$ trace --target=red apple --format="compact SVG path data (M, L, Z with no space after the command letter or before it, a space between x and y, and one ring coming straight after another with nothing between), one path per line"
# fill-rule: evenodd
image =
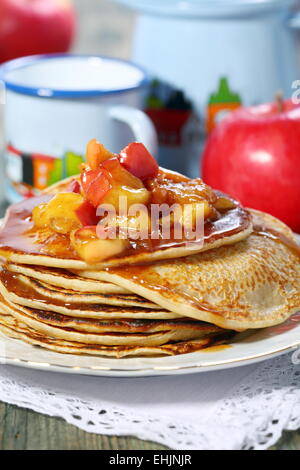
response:
M233 196L241 201L243 205L267 212L277 217L287 224L296 232L300 232L300 106L294 104L289 100L282 103L281 107L276 103L267 104L246 108L241 108L227 116L214 130L208 139L203 153L202 176L206 183Z
M64 52L68 50L71 44L75 30L75 12L73 7L69 0L0 0L0 63L15 58L27 55L47 53Z

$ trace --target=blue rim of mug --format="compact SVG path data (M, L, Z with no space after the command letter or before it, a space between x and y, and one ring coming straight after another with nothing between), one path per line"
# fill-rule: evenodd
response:
M49 54L35 55L18 58L4 63L0 66L0 81L2 81L7 89L20 94L44 98L81 98L117 94L135 90L144 87L149 84L150 80L149 76L145 69L131 61L102 55L63 54ZM86 59L93 59L93 58L122 63L125 65L138 69L142 74L142 78L131 86L127 87L109 90L94 89L82 90L63 90L47 87L32 87L21 85L6 79L5 74L11 71L21 69L32 65L38 62L51 60L52 59L67 59L65 58Z

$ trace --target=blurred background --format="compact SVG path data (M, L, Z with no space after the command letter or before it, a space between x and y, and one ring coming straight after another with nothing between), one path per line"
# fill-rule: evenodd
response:
M205 139L224 116L242 105L248 106L271 101L279 89L287 99L292 93L292 82L298 78L300 66L299 30L300 26L299 0L78 0L35 0L17 9L15 0L0 0L0 62L22 55L37 53L70 51L82 54L96 54L129 59L144 67L151 75L153 80L146 97L144 108L154 123L160 143L160 158L163 165L191 175L198 173L198 159ZM7 31L18 23L22 31L15 40ZM36 20L30 20L30 15L36 15ZM182 153L189 155L186 159L181 158Z
M111 0L73 0L78 16L78 29L73 48L74 52L88 54L110 55L116 57L129 58L131 54L131 48L134 24L135 20L135 13L130 9L115 3Z
M244 204L262 208L261 203L256 204L249 198L250 190L245 183L246 175L252 183L251 170L255 176L260 173L271 180L275 175L288 186L294 188L294 202L299 200L299 180L291 182L294 169L300 151L295 142L290 150L285 144L294 138L279 127L281 122L290 120L283 99L291 100L295 89L300 88L300 0L33 0L29 2L17 2L13 0L0 0L0 63L18 57L32 54L70 51L77 54L102 55L131 60L146 70L151 79L140 107L151 120L157 133L159 146L158 158L161 165L194 177L205 174L202 160L208 162L205 178L208 183L238 197ZM228 149L222 136L217 143L214 131L231 113L246 108L247 115L246 138L241 136L241 125L245 115L233 113L236 117L236 127ZM267 130L270 116L275 113L277 122L272 124L272 139L259 141L253 128L254 114L264 120ZM276 108L261 108L252 115L251 107L273 102ZM233 178L237 174L244 187L238 190ZM290 167L288 176L278 171L280 160L283 168ZM267 209L275 215L278 204L274 202L274 208ZM221 179L218 170L222 164L224 169ZM271 197L267 194L261 197L261 201ZM282 145L275 144L281 135ZM300 134L300 116L297 120ZM248 152L250 140L252 153ZM282 191L287 194L288 190L285 186ZM258 192L253 188L254 195Z

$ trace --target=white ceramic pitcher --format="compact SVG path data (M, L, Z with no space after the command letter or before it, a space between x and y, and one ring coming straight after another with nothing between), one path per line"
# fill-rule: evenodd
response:
M296 56L296 40L295 29L300 28L300 15L292 11L293 0L142 0L115 0L138 11L133 48L133 59L143 66L156 76L180 88L184 89L200 113L204 112L211 95L217 91L221 77L225 77L232 92L239 95L242 103L248 105L272 100L274 93L281 88L287 97L292 95L291 83L299 77Z

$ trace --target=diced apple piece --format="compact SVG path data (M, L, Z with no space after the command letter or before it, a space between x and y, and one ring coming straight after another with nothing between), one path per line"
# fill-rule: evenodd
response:
M111 258L122 253L126 249L128 245L128 241L119 239L111 240L110 239L104 240L99 239L86 244L84 247L82 255L85 261L90 264L94 264L98 262L104 261L106 259Z
M99 142L95 139L93 139L88 142L87 146L86 155L86 159L89 166L92 170L94 170L98 169L101 163L110 158L114 157L114 154L107 150L104 146L104 145Z
M182 205L181 210L182 208L181 214L178 219L173 221L179 223L184 227L191 229L195 227L198 218L203 219L203 221L208 218L211 214L212 209L207 200L203 200L202 202L187 204ZM176 212L175 215L176 217Z
M81 182L84 194L87 200L96 208L101 204L106 194L110 191L112 186L110 181L111 179L110 175L107 170L103 168L99 168L96 170L91 170L85 171L81 173Z
M91 228L92 229L86 228L72 232L70 239L73 247L84 261L85 261L89 264L93 264L118 255L124 251L128 246L128 240L118 239L101 239L97 238L95 227Z
M32 212L32 217L34 224L38 227L49 227L54 231L60 233L67 233L81 226L80 221L75 212L84 201L83 197L80 194L68 192L70 193L58 193L46 204L42 204L34 208Z
M218 197L215 203L214 204L215 209L222 211L223 210L229 210L234 208L237 206L236 204L231 198L223 196L218 196Z
M112 178L116 185L121 186L127 186L131 187L135 189L144 188L143 182L138 178L125 169L119 162L118 158L113 158L103 162L103 166L110 174Z
M109 204L113 205L118 212L120 208L121 198L125 198L127 202L127 208L129 209L131 205L136 204L142 204L147 205L150 199L150 195L149 191L145 188L136 189L126 186L121 186L113 185L112 189L107 193L102 202L104 204Z
M143 144L139 142L132 142L123 149L120 153L120 161L123 166L131 173L137 177L143 180L149 178L153 178L157 176L159 169L158 164L154 158Z
M134 232L143 232L147 233L150 231L151 227L151 221L149 216L145 213L139 216L135 217L128 217L126 223L129 233Z
M95 225L98 223L99 219L96 214L96 208L87 200L85 200L75 211L76 214L78 218L83 226L88 226Z
M54 217L49 219L49 227L55 232L65 234L69 233L73 230L79 227L80 225L78 221L74 219L66 217Z
M103 162L103 166L107 172L111 175L111 182L112 188L105 196L102 201L103 204L112 204L118 212L120 205L120 197L126 198L128 208L133 204L142 204L146 205L149 201L150 197L150 192L146 189L141 180L130 173L122 166L117 158L114 158Z
M75 180L77 179L72 179L69 184L67 188L67 192L73 192L79 194L81 193L81 187L79 181Z
M112 217L109 223L109 229L116 229L120 237L120 234L127 236L125 237L134 239L147 237L151 227L151 221L149 216L147 212L138 214L137 216L118 216Z

